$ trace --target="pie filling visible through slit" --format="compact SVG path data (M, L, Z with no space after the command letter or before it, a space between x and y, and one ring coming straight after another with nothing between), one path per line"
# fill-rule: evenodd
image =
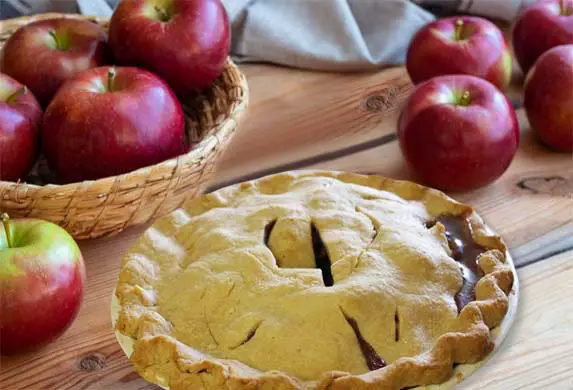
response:
M490 329L500 324L506 313L514 276L502 240L488 229L472 209L437 191L409 182L338 172L304 171L280 174L222 189L189 202L183 208L158 221L125 256L116 290L121 308L116 330L136 340L131 362L147 380L170 386L173 390L193 388L245 389L263 385L279 389L398 389L445 382L451 375L453 365L481 361L493 348Z

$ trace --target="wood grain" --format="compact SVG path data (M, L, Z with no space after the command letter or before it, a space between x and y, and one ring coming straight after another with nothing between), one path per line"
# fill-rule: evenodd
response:
M116 342L111 326L109 312L111 296L118 270L118 259L140 232L133 231L129 239L118 237L82 243L82 250L85 256L88 273L87 295L78 319L61 339L36 353L12 358L3 358L1 362L0 388L13 390L36 389L106 389L132 390L141 389L160 389L140 379ZM535 378L543 384L556 375L560 383L567 383L565 379L571 378L571 372L563 369L568 363L571 368L573 337L573 307L570 301L573 286L570 282L573 278L573 250L553 258L519 269L522 301L519 308L514 332L507 339L502 349L488 364L471 377L470 381L487 381L488 388L494 377L499 389L522 388ZM544 363L548 358L560 363L549 366ZM515 373L507 367L524 365ZM548 355L540 355L542 349L548 349ZM547 388L540 386L529 389ZM552 387L557 390L566 388ZM468 389L483 387L465 387Z
M403 69L397 68L375 73L339 75L327 73L314 73L263 66L248 66L243 68L248 75L253 98L245 124L238 133L220 165L213 186L284 164L325 169L339 169L377 173L400 178L412 178L411 174L405 166L393 136L398 108L410 88ZM133 369L115 341L109 315L111 295L119 269L120 258L145 227L130 229L115 237L80 243L87 267L88 279L87 293L79 316L70 329L56 342L35 353L0 360L0 389L159 389L142 380ZM573 221L570 185L573 173L571 156L552 153L539 145L524 125L524 140L514 162L504 177L487 188L454 196L473 205L506 240L515 253L532 253L553 240L565 241L571 238L566 232L554 229L568 227L567 223ZM559 333L553 334L548 321L557 321L554 312L571 313L569 298L572 294L553 294L554 287L573 277L566 261L573 261L572 254L567 254L556 259L547 260L525 267L521 272L522 285L526 298L521 305L528 314L523 317L523 332L533 328L537 333L527 333L509 349L515 362L501 362L507 365L519 365L520 356L525 356L520 372L524 379L510 377L507 387L503 387L502 371L494 371L492 375L500 380L500 388L515 388L533 381L538 367L527 376L526 367L546 342L553 346ZM561 346L550 349L547 359L565 358L564 362L571 364ZM567 377L555 370L551 373L563 384ZM547 312L548 317L544 328L537 324ZM472 379L488 380L479 372ZM524 353L517 357L513 348ZM549 383L549 379L542 379L541 384ZM537 237L543 240L536 244Z
M216 179L217 183L233 182L247 173L261 175L271 170L288 170L292 164L310 159L309 163L327 160L332 153L338 155L369 149L393 140L399 113L413 88L408 75L404 67L392 67L382 71L366 73L325 73L283 68L278 73L277 68L266 65L249 65L241 67L248 79L251 93L249 110L246 119L219 163L219 172ZM516 68L513 82L506 94L517 107L521 105L521 85L523 78Z
M573 250L524 268L518 271L521 287L518 314L512 330L495 356L483 367L459 386L460 390L482 389L493 390L506 390L510 389L531 390L547 389L558 390L570 390L573 386L573 310L573 304L570 298L573 294Z
M521 145L514 160L506 173L493 184L477 190L464 193L450 193L456 198L473 206L495 230L501 233L512 248L524 245L534 239L566 225L573 221L573 160L570 154L555 153L540 145L533 135L523 115L520 115L523 126ZM370 150L313 165L308 168L336 169L377 174L402 179L417 180L403 159L397 141ZM567 246L573 247L573 236L565 237L557 236L558 240L567 240ZM517 258L516 263L527 260ZM545 240L544 245L550 244Z
M256 172L271 166L276 166L345 148L349 146L375 140L394 132L396 121L403 103L413 88L403 67L390 68L380 72L343 74L313 72L291 69L282 69L277 73L277 68L260 65L251 65L240 68L247 76L250 88L251 101L247 116L219 165L217 181L221 182L236 178L248 172Z

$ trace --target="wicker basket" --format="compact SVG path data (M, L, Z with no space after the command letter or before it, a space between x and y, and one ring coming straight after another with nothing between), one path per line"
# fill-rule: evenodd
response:
M246 111L248 103L248 86L245 78L229 58L224 72L209 91L190 102L182 102L191 131L188 136L196 144L187 154L125 174L93 181L87 181L65 185L0 182L0 209L15 217L32 217L48 220L63 226L75 239L83 239L114 235L131 226L145 223L174 210L186 200L201 193L213 175L217 158L229 143L240 120ZM39 19L58 17L86 19L107 27L107 20L77 15L51 13L0 21L0 49L11 34L19 27Z

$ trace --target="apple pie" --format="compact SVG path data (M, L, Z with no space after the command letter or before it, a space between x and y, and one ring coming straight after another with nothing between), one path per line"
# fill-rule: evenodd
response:
M517 279L504 241L487 226L473 209L436 190L410 182L369 175L326 171L298 171L278 174L224 188L191 201L151 226L124 257L116 289L119 312L115 331L133 340L132 364L146 380L175 390L190 389L355 389L403 389L445 382L452 377L455 366L480 362L492 352L495 342L491 331L507 319Z

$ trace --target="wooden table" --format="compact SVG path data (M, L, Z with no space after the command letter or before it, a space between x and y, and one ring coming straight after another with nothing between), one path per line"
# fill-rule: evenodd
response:
M523 136L518 154L506 174L492 185L472 192L451 195L474 206L494 228L504 236L515 259L521 283L521 301L513 331L493 359L461 385L461 389L573 389L573 218L573 161L571 155L552 153L537 143L528 128L523 110L519 110ZM221 163L211 189L242 180L287 169L312 168L338 169L381 174L398 178L412 178L399 152L395 134L396 121L401 105L412 89L403 67L367 74L346 74L314 73L260 65L242 66L248 76L252 97L248 115ZM58 341L36 353L1 360L0 389L159 389L142 380L134 370L116 342L109 317L110 301L122 255L144 228L133 228L115 237L80 243L87 266L88 284L85 300L78 319ZM519 106L519 94L511 93Z

